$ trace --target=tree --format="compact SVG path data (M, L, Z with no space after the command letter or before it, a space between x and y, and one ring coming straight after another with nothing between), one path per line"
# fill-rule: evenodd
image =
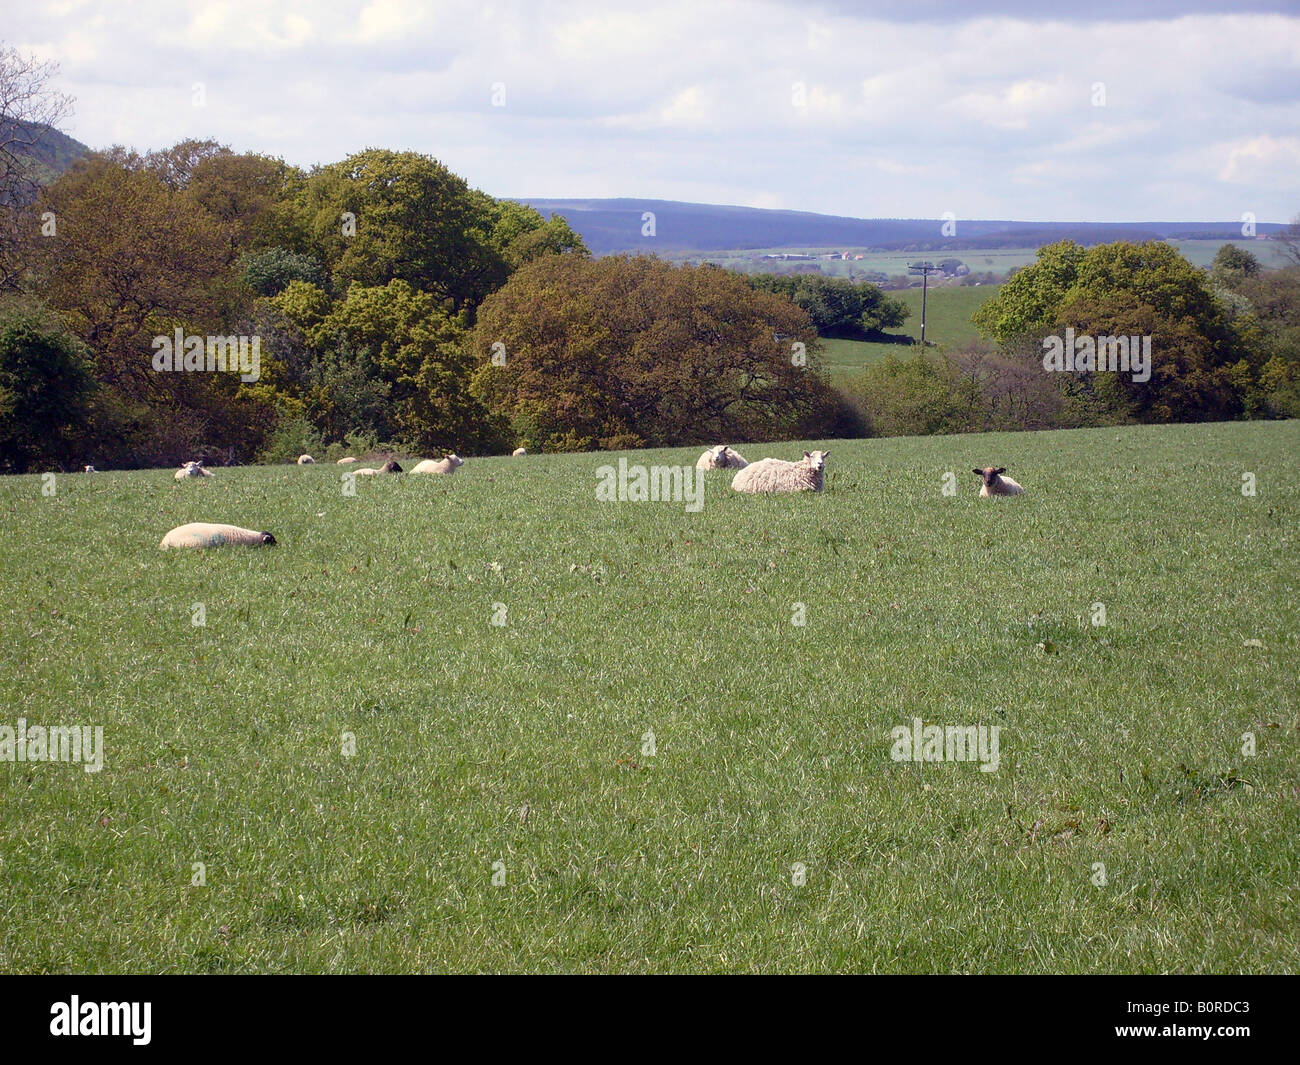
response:
M244 282L249 288L260 296L273 297L279 294L295 281L309 284L318 289L327 282L323 265L312 256L280 246L274 246L245 254L241 260L241 275Z
M24 55L13 48L0 45L0 291L15 291L19 287L24 269L25 249L34 237L26 211L41 186L35 156L41 143L71 112L72 98L52 89L49 84L57 73L57 65Z
M1288 264L1292 266L1300 266L1300 213L1292 219L1288 227L1280 232L1278 238L1282 245L1282 252Z
M911 311L902 301L890 297L875 285L811 274L799 275L760 274L747 276L748 282L761 291L771 292L785 297L808 313L820 336L863 337L901 326Z
M1072 241L1066 240L1039 247L1035 263L1015 272L1002 287L996 296L982 304L972 317L973 323L986 335L1003 344L1046 323L1070 289L1076 285L1080 266L1087 251Z
M484 197L484 210L495 217L489 242L512 270L545 254L589 254L581 238L561 215L556 214L545 220L535 208L510 200L493 200L481 193L474 192L475 196Z
M424 450L477 447L492 436L486 411L467 390L474 363L464 348L465 323L449 314L449 306L397 279L380 288L353 284L344 299L307 335L318 351L332 347L354 353L353 362L364 378L387 385L387 402L380 421L369 426L383 439L398 439ZM346 360L340 359L338 369L347 377Z
M821 372L815 332L806 313L779 296L755 290L738 276L713 266L676 267L650 256L588 258L550 255L523 267L481 306L470 346L479 362L473 389L491 410L509 418L516 439L539 450L576 450L778 438L794 435L825 418L834 399Z
M455 310L474 305L505 281L510 269L501 251L492 246L491 235L495 220L489 197L473 193L465 182L434 159L415 153L370 149L311 173L298 200L318 258L325 262L339 291L356 281L366 287L382 287L392 280L403 280L412 287L452 301Z
M1265 361L1249 318L1218 295L1208 273L1195 267L1166 242L1117 242L1085 249L1067 240L1038 249L1038 262L1017 272L995 297L983 304L971 320L1008 350L1074 329L1075 335L1151 337L1153 367L1150 382L1133 382L1131 377L1098 374L1072 377L1084 392L1091 390L1090 402L1099 398L1120 420L1132 413L1144 420L1198 420L1232 417L1248 413L1243 396Z
M1218 281L1232 288L1244 278L1254 278L1259 276L1261 267L1258 259L1250 252L1229 243L1220 247L1211 264L1211 275Z
M37 304L12 296L0 299L0 468L8 472L24 472L44 465L64 463L78 453L80 430L84 427L95 385L81 342L55 314Z
M101 380L141 397L157 392L164 382L152 368L152 338L180 325L192 332L214 332L230 306L229 255L221 226L199 206L169 190L155 175L143 170L129 170L105 156L95 156L77 165L43 193L42 206L56 214L57 234L42 240L40 263L43 288L51 305L65 312L92 354Z
M85 345L101 387L91 426L102 459L122 465L166 463L193 456L207 445L250 457L258 445L257 434L266 423L266 411L241 391L238 373L158 373L153 364L155 338L172 336L178 328L188 335L240 335L241 302L226 232L221 223L181 191L174 191L147 167L132 168L118 153L92 156L80 162L44 191L38 206L57 217L57 234L40 239L34 259L40 287L50 305L61 311Z

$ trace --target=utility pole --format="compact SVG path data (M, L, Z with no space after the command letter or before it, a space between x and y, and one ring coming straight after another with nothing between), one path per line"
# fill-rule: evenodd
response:
M939 268L935 267L933 263L927 261L912 264L909 268L909 273L920 274L923 278L923 299L920 342L923 349L926 343L925 337L926 321L926 303L928 283L928 273L933 272L939 272Z

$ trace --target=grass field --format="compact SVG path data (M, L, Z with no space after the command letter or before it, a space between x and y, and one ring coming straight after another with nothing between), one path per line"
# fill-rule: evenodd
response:
M597 503L595 470L609 455L470 460L453 478L376 477L345 499L336 467L221 469L205 483L176 483L168 471L59 476L49 497L36 476L0 479L0 673L7 725L102 724L106 765L0 762L0 972L549 971L602 972L1279 972L1300 969L1300 711L1295 670L1300 641L1300 422L1158 427L832 443L826 493L772 498L735 495L715 471L698 514L677 503ZM893 761L891 730L916 718L927 724L1000 726L1000 766ZM159 552L161 533L189 520L229 521L275 532L278 548ZM972 465L1005 464L1027 492L1012 500L979 500ZM699 449L627 454L629 461L692 462ZM745 445L747 457L799 454L790 445ZM1257 495L1242 496L1242 473L1255 474Z
M928 343L950 348L977 339L978 332L969 319L983 302L996 294L1000 286L962 286L930 289L926 297L926 338ZM889 353L907 358L912 352L907 343L823 339L823 360L833 380L840 385ZM891 331L891 335L919 341L920 334L922 291L915 289L889 293L892 297L900 299L911 309L911 314L901 329Z

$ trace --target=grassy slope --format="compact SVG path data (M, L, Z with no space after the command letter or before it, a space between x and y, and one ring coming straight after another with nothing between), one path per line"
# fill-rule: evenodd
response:
M34 476L0 481L0 681L8 695L3 721L104 724L109 765L97 776L70 765L0 764L0 971L572 970L587 971L1294 971L1300 964L1296 538L1300 515L1300 422L835 442L823 496L739 497L716 472L701 514L670 504L596 503L593 455L472 461L453 478L379 478L343 499L334 467L222 470L208 483L176 484L168 471L61 477L51 499ZM929 723L1003 725L1001 770L891 762L889 730L916 714ZM164 554L154 545L169 526L201 518L273 529L281 547ZM978 500L970 466L1005 463L1029 491L1013 501ZM800 445L748 445L746 454L797 454ZM1092 602L1106 603L1108 626L1087 624ZM1257 474L1258 496L1240 496L1241 472ZM194 861L207 862L207 887L190 887ZM1244 731L1257 733L1258 757L1241 757ZM489 625L494 602L508 605L507 626ZM656 460L693 461L696 450L654 453ZM947 470L961 482L955 498L939 491ZM356 757L341 756L342 733L356 733ZM207 626L191 626L193 603L206 604ZM1106 864L1107 886L1090 884L1095 862ZM646 730L656 733L657 755L640 753ZM495 861L505 862L506 886L490 884ZM794 862L807 864L807 884L791 884ZM1215 782L1233 768L1252 786Z
M927 342L952 347L976 339L978 332L970 321L971 316L980 305L998 291L999 286L963 286L930 289L927 296L926 319ZM908 357L912 352L907 344L828 339L823 341L825 364L834 381L841 383L891 352L901 357ZM897 336L908 336L919 341L920 331L922 292L918 289L890 292L889 296L901 299L912 311L903 328L892 332Z

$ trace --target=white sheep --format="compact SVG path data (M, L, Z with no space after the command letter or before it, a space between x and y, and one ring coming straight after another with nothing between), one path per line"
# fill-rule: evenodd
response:
M83 472L88 473L93 473L97 472L93 465L85 465L83 468Z
M528 455L527 449L523 447L519 447L512 452L512 457L524 457Z
M750 493L767 493L823 490L825 463L828 451L805 452L802 461L791 462L774 458L767 458L748 465L735 475L731 485L735 491Z
M174 473L174 478L179 481L189 478L196 478L213 477L212 473L193 461L188 461Z
M995 468L976 468L971 471L982 478L982 486L979 493L980 497L1007 496L1022 494L1024 490L1021 485L1014 480L1001 475L1006 473L1006 467Z
M311 464L315 464L315 459L309 454L303 454L297 460L297 464L301 466Z
M453 474L458 467L464 464L464 460L459 457L454 453L450 453L441 460L423 460L412 469L411 473Z
M349 456L338 459L336 464L353 464L359 461L356 457Z
M703 470L719 468L744 469L750 464L737 452L726 445L720 445L704 452L697 461L696 468Z
M403 473L402 467L394 460L390 460L380 468L363 468L353 472L358 476L365 475L390 474Z
M253 546L276 545L276 538L269 532L251 530L231 525L204 523L190 523L173 529L166 534L159 544L159 549L178 548L204 548L235 544Z

